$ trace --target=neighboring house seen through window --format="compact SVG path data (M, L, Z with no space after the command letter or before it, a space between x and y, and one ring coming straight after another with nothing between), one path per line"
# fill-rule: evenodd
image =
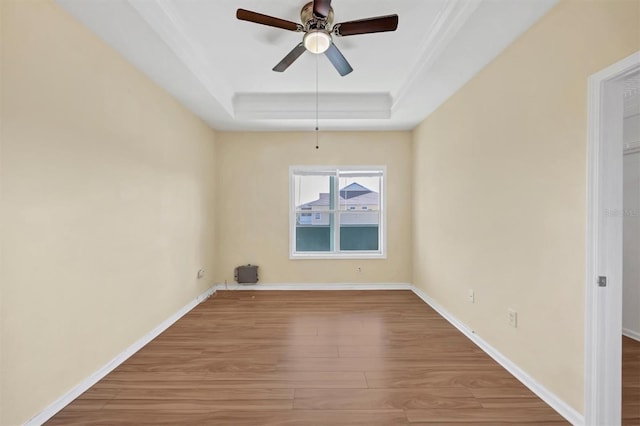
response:
M290 204L291 208L291 258L319 258L336 257L359 258L385 257L384 202L384 188L385 168L380 166L354 167L316 167L302 166L290 168L291 190Z

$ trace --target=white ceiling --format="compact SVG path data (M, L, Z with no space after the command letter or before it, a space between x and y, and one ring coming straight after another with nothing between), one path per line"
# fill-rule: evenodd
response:
M557 3L557 0L398 0L391 1L336 0L332 3L335 13L334 23L394 13L399 15L398 31L392 32L334 38L334 42L355 70L342 78L323 55L317 56L307 52L282 74L270 70L302 39L302 34L237 20L234 13L238 7L296 22L305 0L55 0L146 74L214 128L222 130L314 130L316 114L316 70L318 74L320 129L325 130L404 130L413 128Z

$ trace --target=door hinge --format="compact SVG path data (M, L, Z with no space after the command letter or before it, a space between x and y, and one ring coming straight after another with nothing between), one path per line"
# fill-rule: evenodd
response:
M605 276L599 276L597 282L599 287L606 287L607 285L607 277Z

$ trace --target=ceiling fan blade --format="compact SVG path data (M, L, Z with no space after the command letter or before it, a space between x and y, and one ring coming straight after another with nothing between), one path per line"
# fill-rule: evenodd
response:
M346 59L334 44L332 43L328 49L325 54L342 77L354 71Z
M341 23L334 25L334 33L339 36L346 36L379 32L396 31L398 24L398 15L394 14L395 15L390 15L351 21Z
M237 9L236 15L237 19L260 24L268 26L280 28L292 31L303 31L303 27L299 24L289 21L262 14L255 12L243 9Z
M303 43L300 43L279 62L273 69L273 71L280 72L284 71L297 59L304 53L306 49Z
M314 0L313 3L313 13L318 17L324 18L328 17L331 9L331 0Z

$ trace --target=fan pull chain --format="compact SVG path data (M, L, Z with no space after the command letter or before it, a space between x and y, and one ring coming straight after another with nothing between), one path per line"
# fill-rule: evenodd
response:
M316 57L316 124L315 128L316 138L316 147L315 147L318 151L319 147L319 96L318 73L319 75L318 68L319 61L318 59L319 55L315 55Z

